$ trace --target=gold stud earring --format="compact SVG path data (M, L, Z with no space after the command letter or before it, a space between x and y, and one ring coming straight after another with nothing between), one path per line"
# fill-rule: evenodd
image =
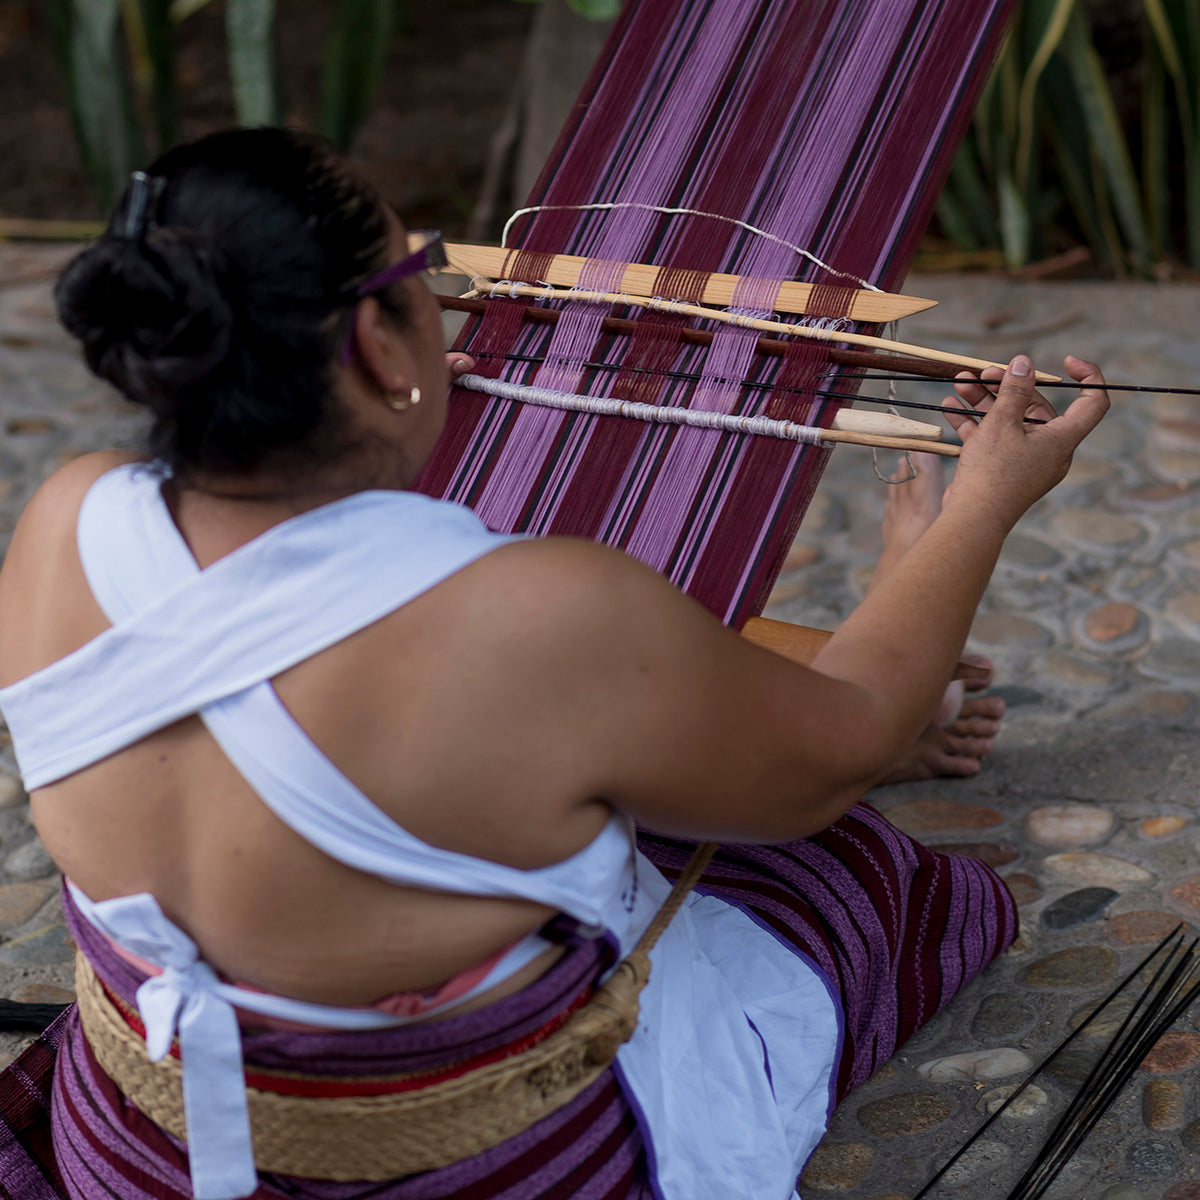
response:
M404 412L419 404L421 400L421 390L418 385L413 385L409 388L407 396L399 398L388 397L387 403L392 410L398 412Z

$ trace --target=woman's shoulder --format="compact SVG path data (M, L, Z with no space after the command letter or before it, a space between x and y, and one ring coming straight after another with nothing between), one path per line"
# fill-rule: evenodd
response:
M57 469L38 486L21 515L9 554L19 553L27 534L35 533L39 539L60 529L68 529L72 538L79 509L88 491L99 478L115 468L134 462L144 461L144 456L130 451L106 450L81 455Z

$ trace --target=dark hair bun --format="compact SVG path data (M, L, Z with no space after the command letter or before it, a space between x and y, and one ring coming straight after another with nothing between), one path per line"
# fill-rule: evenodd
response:
M353 433L331 386L339 335L355 301L357 285L387 262L390 224L376 193L353 176L325 142L290 130L258 127L227 131L169 150L128 187L104 236L67 267L56 293L63 324L81 341L91 369L154 414L147 450L176 471L237 472L256 468L269 460L301 470ZM384 296L390 316L404 321L403 302Z
M60 278L55 294L64 326L81 341L90 368L135 401L159 411L185 401L189 390L203 385L219 371L229 351L235 313L222 292L222 272L216 248L191 231L159 227L140 241L109 235L74 260Z

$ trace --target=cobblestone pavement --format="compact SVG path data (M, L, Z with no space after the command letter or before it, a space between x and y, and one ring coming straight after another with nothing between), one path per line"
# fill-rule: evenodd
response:
M1193 398L1115 396L1113 412L1079 455L1068 479L1027 517L1010 540L975 624L971 648L992 656L1010 712L1002 739L983 773L973 779L881 788L873 798L896 822L930 842L983 857L1006 875L1021 904L1022 932L1017 944L842 1106L802 1181L805 1199L908 1200L1003 1090L1024 1077L1071 1028L1072 1019L1133 967L1152 943L1179 921L1200 927L1200 757L1192 752L1200 708L1200 406ZM1021 349L1051 370L1068 351L1101 360L1113 382L1200 385L1200 343L1193 339L1200 303L1196 288L1144 285L1027 284L983 278L917 277L906 290L940 299L942 306L907 323L906 338L1002 360ZM138 426L123 404L88 376L51 317L48 279L70 249L0 247L0 549L34 486L55 465L89 449L131 442ZM1048 1195L1055 1200L1200 1200L1200 1005L1160 1045ZM870 452L846 448L834 455L767 614L833 628L859 601L876 554L885 489L873 476ZM57 909L55 872L34 834L7 743L0 746L0 997L52 1001L70 998L70 951ZM1083 1037L1080 1044L950 1177L937 1196L1002 1200L1101 1042ZM0 1062L25 1044L16 1035L0 1035ZM937 390L914 391L905 398L935 399Z

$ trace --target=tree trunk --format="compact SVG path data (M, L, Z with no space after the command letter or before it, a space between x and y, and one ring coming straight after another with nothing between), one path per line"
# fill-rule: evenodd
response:
M508 109L490 145L486 171L467 235L477 241L497 239L506 218L525 201L606 38L612 23L589 20L576 13L564 0L540 0L520 69L514 83Z

